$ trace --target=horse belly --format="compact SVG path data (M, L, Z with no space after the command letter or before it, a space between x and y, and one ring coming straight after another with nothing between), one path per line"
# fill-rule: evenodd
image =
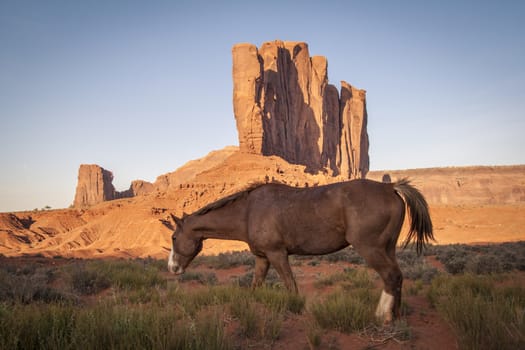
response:
M345 236L345 230L343 226L335 223L327 223L326 221L314 220L308 220L303 217L302 221L293 225L286 225L280 230L288 252L291 254L306 255L320 255L334 252L348 246Z

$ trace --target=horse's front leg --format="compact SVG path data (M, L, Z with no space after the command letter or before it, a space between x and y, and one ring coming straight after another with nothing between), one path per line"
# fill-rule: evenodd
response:
M252 288L254 289L262 285L267 275L269 267L269 262L267 258L263 256L257 256L256 254L255 259L255 270L254 277L252 283Z
M269 261L272 265L277 271L281 278L284 282L286 287L290 292L294 293L298 293L298 289L288 260L288 255L286 252L279 251L275 252L271 252L266 254Z

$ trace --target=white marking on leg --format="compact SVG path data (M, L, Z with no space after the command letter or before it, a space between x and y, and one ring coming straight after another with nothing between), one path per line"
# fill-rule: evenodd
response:
M379 320L384 322L386 323L392 321L392 311L394 303L394 297L388 293L383 290L380 299L379 303L377 307L375 315Z

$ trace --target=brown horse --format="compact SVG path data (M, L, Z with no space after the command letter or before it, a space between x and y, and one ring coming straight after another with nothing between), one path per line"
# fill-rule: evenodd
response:
M169 271L180 275L202 248L202 240L209 238L245 241L256 258L253 288L261 285L266 277L270 264L275 268L289 290L297 293L297 287L288 260L289 254L308 255L319 255L335 252L351 244L372 268L377 271L385 284L376 312L378 318L388 322L399 315L401 299L402 275L395 257L396 246L405 215L405 201L411 217L409 232L404 245L414 240L419 254L427 241L434 239L432 225L427 203L420 192L405 179L394 183L383 183L367 180L356 180L316 187L296 188L280 184L262 184L219 200L181 219L172 215L177 226L172 238L173 243L168 265Z

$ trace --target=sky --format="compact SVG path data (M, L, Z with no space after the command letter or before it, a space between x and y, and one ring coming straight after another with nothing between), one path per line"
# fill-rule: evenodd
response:
M371 170L402 169L452 166L525 164L525 1L404 1L336 1L234 0L228 1L0 0L0 212L49 207L66 208L74 201L79 164L98 164L113 172L116 190L125 190L135 178L150 181L214 150L238 143L232 104L231 49L235 43L246 42L259 46L267 40L307 41L311 55L327 56L329 82L339 87L341 79L367 91L368 126Z

